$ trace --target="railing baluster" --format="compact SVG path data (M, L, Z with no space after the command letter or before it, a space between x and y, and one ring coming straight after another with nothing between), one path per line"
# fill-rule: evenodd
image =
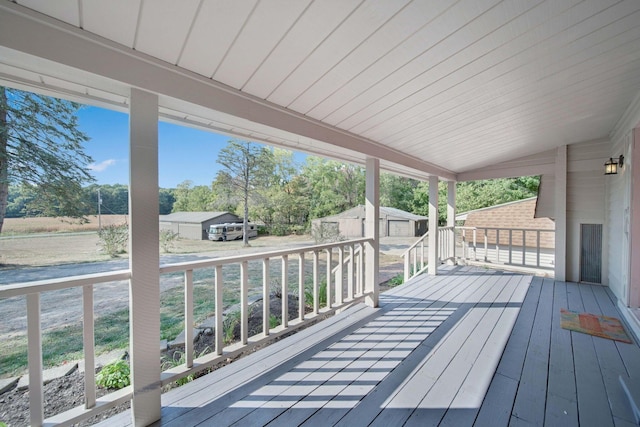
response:
M340 245L338 248L338 261L336 281L336 304L341 305L344 300L344 246Z
M242 261L241 264L241 341L244 346L248 343L248 261Z
M184 295L185 307L185 322L184 326L185 330L185 363L186 367L191 368L193 365L194 350L193 337L193 327L194 323L193 306L193 270L185 270L185 285Z
M354 296L354 259L355 253L353 245L349 245L349 260L347 266L347 296L348 300L352 300Z
M424 269L425 265L425 260L424 241L421 241L420 246L420 264L421 270ZM414 272L415 274L415 271Z
M304 252L300 252L299 255L299 291L298 289L299 320L304 320L305 316L305 257Z
M358 263L358 295L364 295L364 284L365 276L364 265L364 261L365 251L364 244L360 244L359 250Z
M326 263L326 290L327 294L326 297L327 298L326 305L327 308L331 308L333 306L332 301L333 296L332 287L331 277L332 265L332 249L327 249L326 252L327 256Z
M223 278L222 265L216 265L215 268L215 337L215 350L217 355L222 355L223 353L224 341L223 320Z
M84 381L85 389L85 408L89 409L95 406L96 402L95 367L95 345L94 322L94 310L93 285L85 285L82 290L83 292L83 341L84 353L85 375Z
M488 229L486 228L482 230L484 230L484 262L487 262L488 260Z
M540 239L540 230L537 230L536 243L536 266L539 267L540 267L540 254L541 250Z
M508 259L508 263L511 264L512 264L512 231L513 230L509 229L509 244Z
M40 293L27 294L27 320L28 354L29 386L29 396L30 422L32 426L39 426L43 425L44 415L43 379L42 374L43 368L40 311Z
M263 332L264 336L268 336L270 333L270 273L269 258L264 258L263 261Z
M496 229L496 263L499 263L500 261L500 229Z
M288 256L283 254L282 259L282 280L281 278L282 285L281 296L282 310L281 308L282 316L281 323L284 329L288 327L288 319L289 315L288 308Z
M523 230L522 233L522 265L525 266L526 264L526 230Z
M477 255L477 230L475 227L473 230L473 247L474 257L474 261L476 261L478 260Z
M313 251L313 314L316 315L319 313L319 251Z

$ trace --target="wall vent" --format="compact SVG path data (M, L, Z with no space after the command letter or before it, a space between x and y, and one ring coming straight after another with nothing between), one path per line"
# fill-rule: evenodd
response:
M580 281L591 283L602 283L602 224L581 224L581 244L580 267Z

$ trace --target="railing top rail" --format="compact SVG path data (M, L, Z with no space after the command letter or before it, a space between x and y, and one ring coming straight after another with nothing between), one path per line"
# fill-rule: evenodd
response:
M525 228L513 228L501 227L483 226L473 227L461 226L455 228L462 230L504 230L509 231L507 230L518 231L528 231L535 232L539 231L542 232L555 232L555 229L547 229Z
M422 242L428 237L429 232L428 231L422 236L406 250L403 252L402 257L404 257L408 254Z
M251 254L230 256L210 259L169 264L164 265L160 267L160 274L186 270L213 267L220 265L238 263L248 261L259 260L269 258L278 258L287 255L326 250L342 246L365 243L373 240L369 238L356 239L330 243L310 246L306 246L290 249L263 252Z
M128 280L131 276L130 270L119 270L119 271L99 273L35 281L5 285L0 285L0 298L7 298L35 293L78 287L116 281Z

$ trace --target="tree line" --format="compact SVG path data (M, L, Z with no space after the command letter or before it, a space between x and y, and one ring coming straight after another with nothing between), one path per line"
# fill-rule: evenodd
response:
M265 223L273 233L281 234L306 231L312 219L335 214L364 203L365 181L365 169L359 166L311 156L306 158L305 164L296 164L291 151L254 144L261 156L260 169L252 183L248 201L248 218L254 221ZM159 204L160 214L183 211L229 211L244 217L243 189L233 186L233 174L223 167L209 185L195 185L190 181L184 181L175 188L159 188ZM458 213L525 198L537 195L539 177L522 177L456 183ZM388 206L427 216L429 203L429 183L381 172L380 185L380 202L382 206ZM128 214L128 186L123 184L107 185L92 184L82 188L76 202L82 206L81 213L85 215L96 215L98 211L98 189L102 200L101 214ZM38 196L30 186L10 185L6 218L47 215L35 202ZM441 223L446 221L446 182L439 185L439 214Z
M91 138L78 129L77 111L81 106L75 103L0 86L0 233L4 217L44 216L67 216L79 218L101 212L107 214L128 214L128 186L123 184L97 185L88 166L93 160L84 151L83 145ZM291 151L233 139L220 151L217 161L221 167L209 185L195 185L188 180L171 189L159 188L159 206L161 215L181 211L229 211L256 222L264 223L272 233L282 234L306 231L312 219L335 214L364 203L365 185L365 169L359 166L311 156L302 164L297 164ZM539 177L518 178L457 183L457 205L460 212L524 198L537 194ZM382 173L380 183L381 206L388 206L423 215L428 213L429 183ZM440 221L445 221L446 185L442 183L440 189ZM101 201L98 206L98 191Z

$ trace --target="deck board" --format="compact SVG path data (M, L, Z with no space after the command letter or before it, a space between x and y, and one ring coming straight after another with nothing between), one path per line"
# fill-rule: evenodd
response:
M446 267L438 277L424 275L381 295L379 310L358 305L326 321L310 327L163 396L163 419L155 425L187 427L198 425L341 426L365 425L514 426L547 425L631 425L632 415L618 384L618 376L640 371L640 347L560 329L560 307L620 317L610 293L603 287L560 282L530 276L464 267ZM126 414L110 420L120 423Z
M572 342L571 331L561 328L561 308L568 308L566 286L556 285L554 289L551 336L549 363L549 382L546 397L547 401L545 415L546 423L554 425L579 426L575 378L575 372L572 351Z

